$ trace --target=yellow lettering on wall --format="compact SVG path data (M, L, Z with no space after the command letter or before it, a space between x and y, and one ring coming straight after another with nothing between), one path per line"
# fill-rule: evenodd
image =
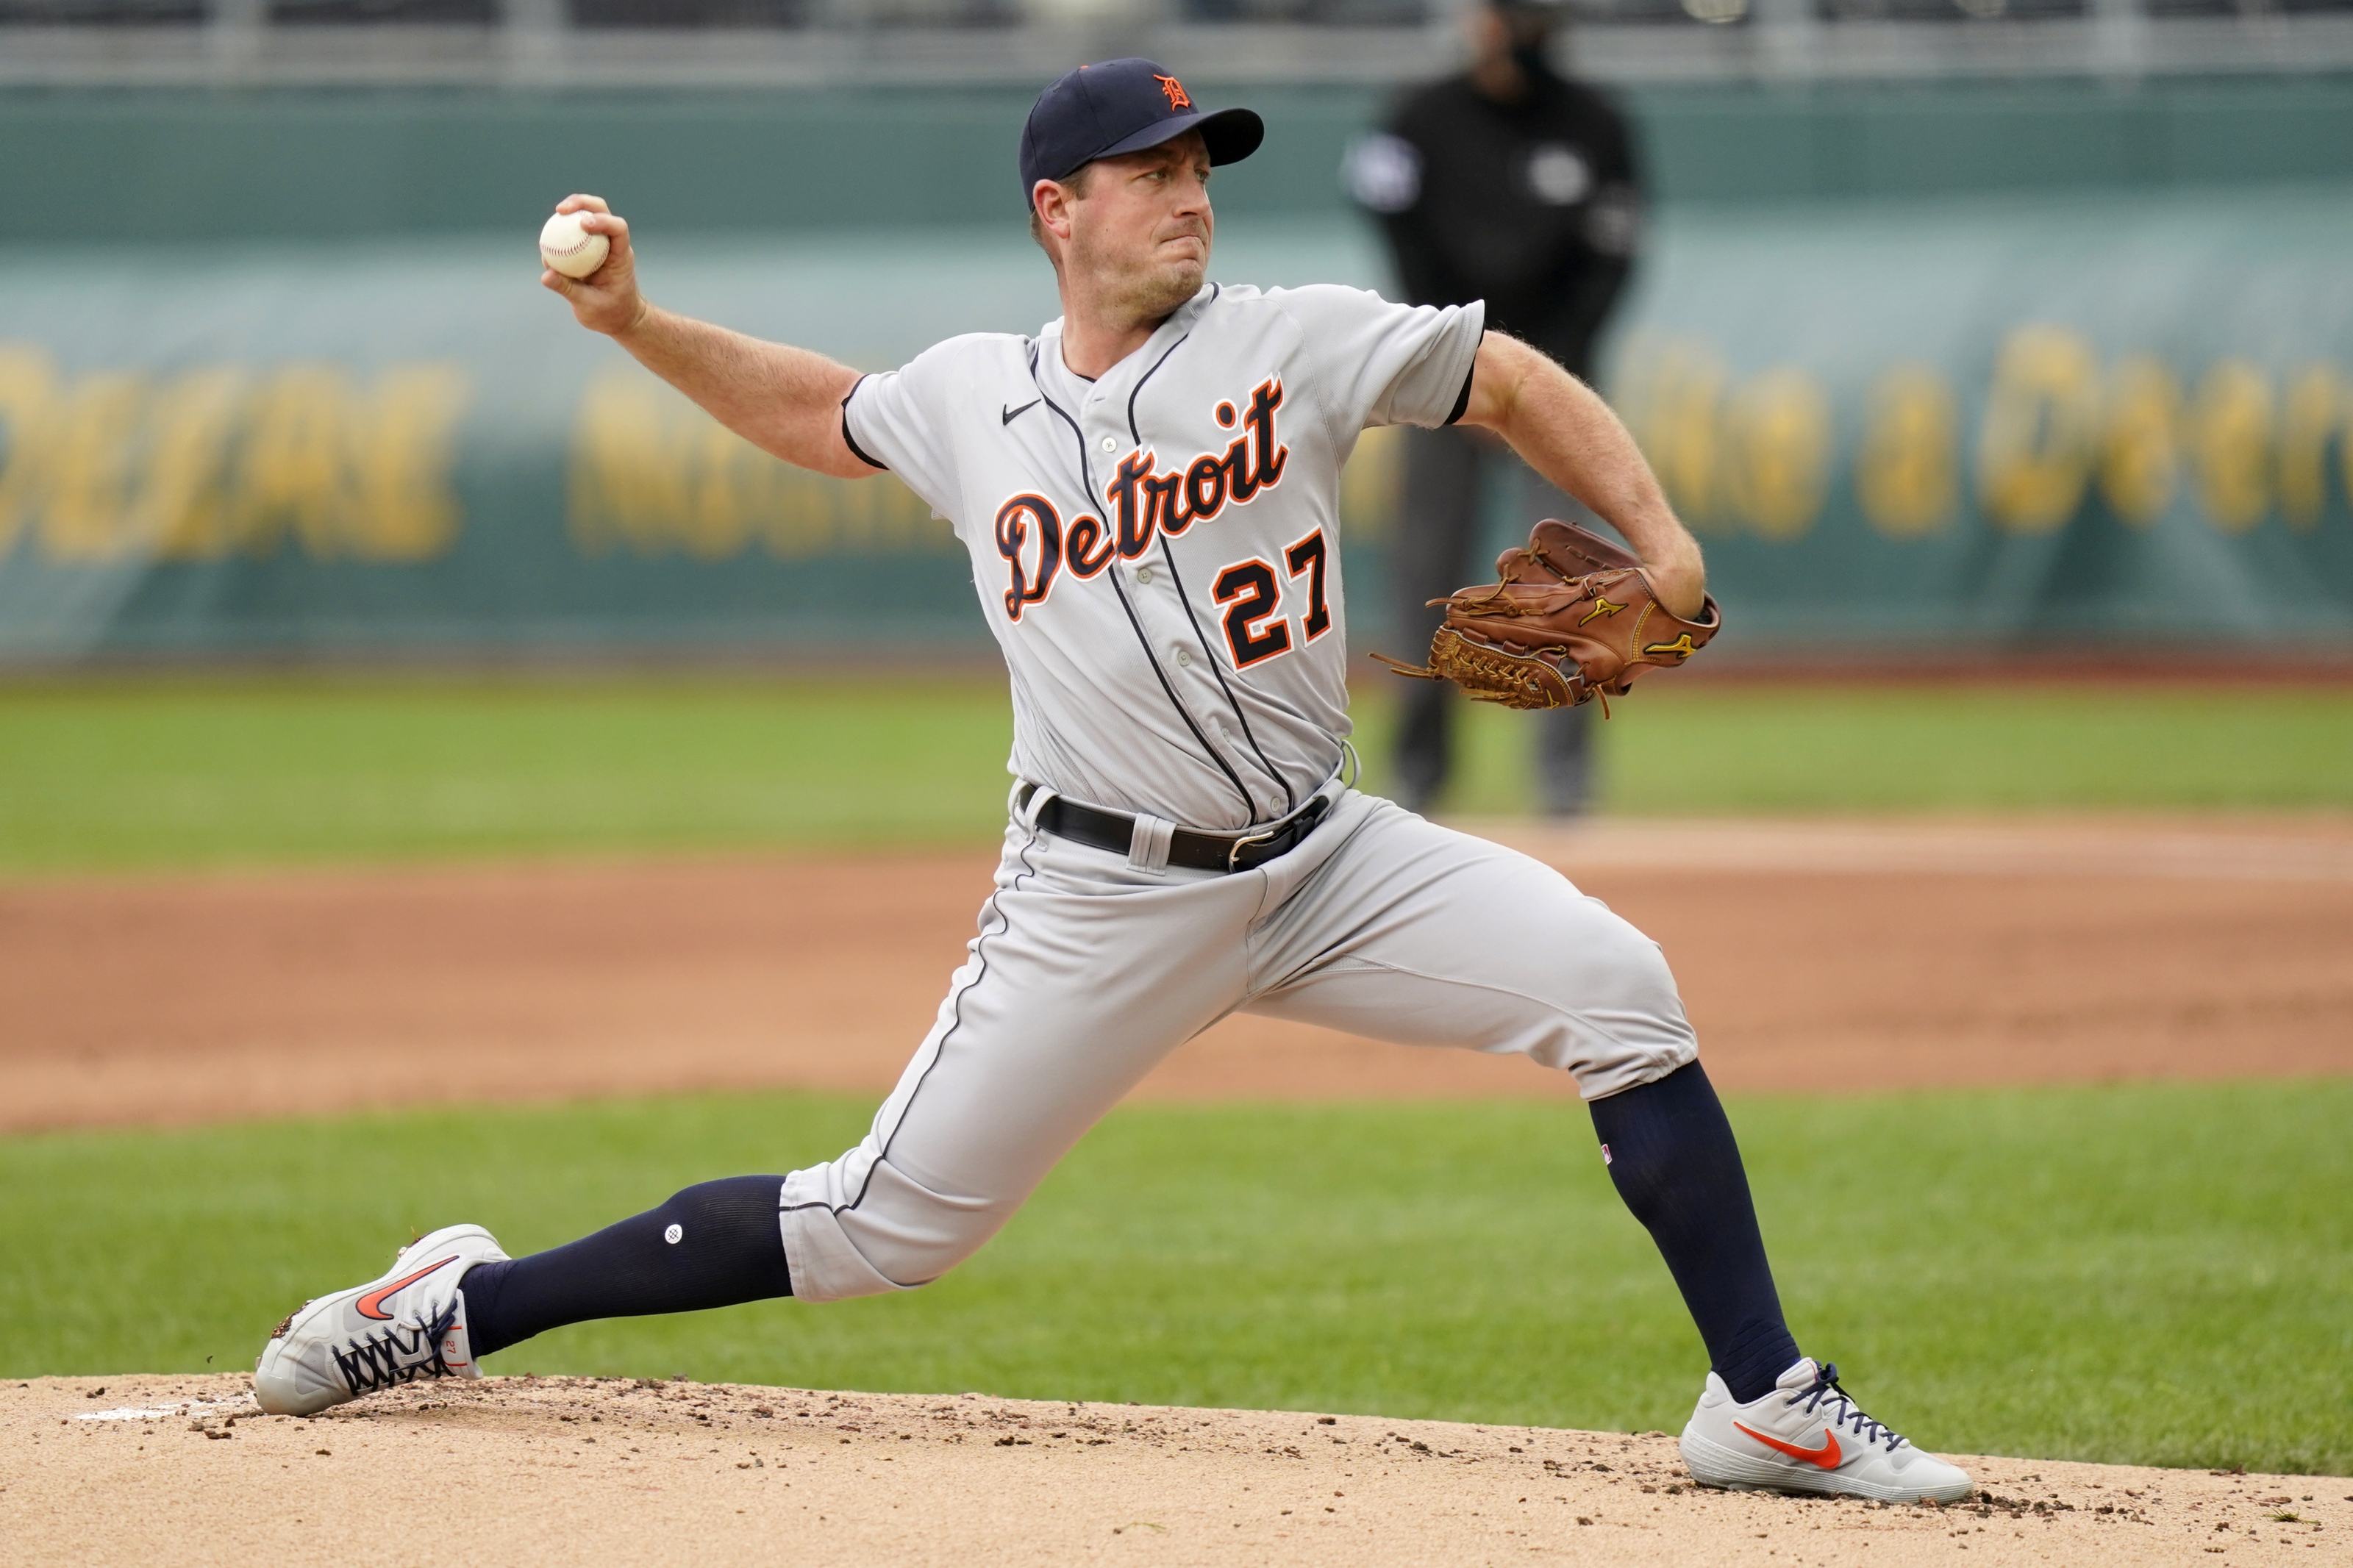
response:
M929 516L928 508L899 483L852 482L842 486L836 501L843 546L853 552L881 554L907 553L914 548L919 529Z
M315 558L329 559L339 553L339 522L352 505L346 454L347 432L354 418L351 376L341 366L297 363L273 372L253 394L248 429L236 474L231 526L237 542L252 554L269 554L290 534Z
M881 547L881 531L877 524L880 486L859 482L833 499L831 508L839 549L851 553L871 553Z
M635 370L616 370L596 377L584 392L575 419L567 480L567 524L576 547L592 557L621 550L646 554L679 552L708 562L732 558L758 542L777 557L792 558L833 551L883 554L957 549L951 533L895 477L841 481L793 468L742 440L681 397Z
M763 472L763 489L757 514L760 537L768 553L783 560L822 554L835 548L835 516L829 494L788 466L778 463Z
M2086 488L2094 455L2099 411L2096 357L2088 341L2069 328L2031 324L2012 331L1999 350L1978 446L1978 478L1980 505L1996 525L2015 532L2041 532L2059 528L2075 512Z
M2137 525L2149 525L2171 505L2179 487L2180 462L2179 434L2181 419L2181 392L2178 378L2163 362L2146 354L2130 356L2117 364L2108 378L2099 471L2101 491L2116 516Z
M414 363L392 367L378 377L359 406L360 418L345 434L353 478L343 542L351 553L374 562L413 562L435 558L449 549L460 527L460 510L451 483L456 424L472 395L464 369L450 363Z
M1698 531L1719 531L1744 524L1766 539L1785 542L1803 535L1818 518L1827 491L1834 445L1834 423L1828 395L1814 374L1794 366L1774 366L1736 384L1720 356L1703 342L1636 340L1624 353L1617 376L1617 406L1679 514Z
M1818 381L1802 370L1786 366L1769 369L1742 384L1726 404L1725 424L1727 476L1734 509L1761 537L1785 542L1801 537L1817 520L1824 500L1833 447L1833 426L1829 397Z
M568 466L567 522L576 547L593 557L621 547L648 552L660 546L660 519L682 516L689 506L689 461L662 388L647 377L623 373L598 376L586 388L577 415Z
M1668 366L1656 418L1664 460L1660 478L1684 514L1703 527L1723 521L1716 504L1720 478L1719 412L1726 374L1721 365L1695 356Z
M702 560L717 561L740 553L750 537L750 507L758 490L765 488L759 468L776 461L712 420L704 420L696 431L691 459L694 486L690 507L682 521L681 536L687 553Z
M227 490L229 443L241 412L247 376L232 368L193 371L174 379L158 391L148 410L148 448L143 478L132 502L135 532L164 560L215 559L231 547Z
M49 437L53 443L42 532L44 551L53 560L69 563L102 563L122 558L135 543L126 525L130 437L136 427L149 389L144 377L126 372L86 376L70 385Z
M51 445L46 426L54 415L58 379L53 357L38 347L0 344L0 555L5 555L36 511L45 483L44 468Z
M466 374L453 364L393 366L364 386L332 364L290 364L257 378L231 366L199 367L157 381L144 373L105 371L60 381L46 352L0 346L0 550L31 528L46 558L67 564L216 558L237 547L265 554L294 540L312 556L391 562L422 560L447 552L461 523L451 479L454 424L469 395Z
M2215 362L2200 379L2191 416L2191 447L2197 472L2197 494L2202 510L2216 527L2232 533L2252 529L2271 510L2275 400L2269 376L2249 361L2233 358Z
M1863 436L1855 460L1856 496L1866 519L1876 531L1893 539L1914 539L1947 526L1958 508L1958 405L1950 385L1937 371L1922 363L1893 366L1875 382L1867 396Z
M2333 438L2340 441L2347 469L2348 493L2353 493L2353 439L2347 439L2348 416L2353 416L2353 399L2348 399L2343 378L2333 365L2313 363L2291 375L2282 414L2279 440L2278 483L2280 507L2290 526L2305 531L2316 526L2327 506L2327 447Z
M1720 418L1728 374L1721 361L1705 347L1685 342L1635 342L1626 351L1618 402L1621 414L1679 514L1694 529L1704 531L1729 521L1717 505L1723 487Z

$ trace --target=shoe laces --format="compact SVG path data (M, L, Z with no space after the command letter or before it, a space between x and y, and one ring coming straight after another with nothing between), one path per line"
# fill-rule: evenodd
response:
M1866 1415L1839 1384L1836 1363L1825 1363L1818 1367L1816 1380L1810 1388L1792 1393L1785 1403L1794 1407L1802 1402L1807 1415L1818 1415L1832 1428L1851 1426L1855 1435L1866 1444L1883 1444L1891 1454L1905 1440L1884 1425ZM1832 1406L1837 1413L1820 1406Z
M452 1375L447 1362L446 1337L454 1326L459 1309L455 1300L434 1321L407 1328L396 1322L375 1333L353 1340L343 1348L332 1351L332 1359L354 1395L425 1377L441 1377Z

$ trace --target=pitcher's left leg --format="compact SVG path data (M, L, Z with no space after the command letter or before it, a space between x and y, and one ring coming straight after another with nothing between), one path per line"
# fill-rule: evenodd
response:
M1736 1143L1698 1060L1695 1038L1658 944L1546 866L1518 853L1377 805L1364 816L1344 848L1262 924L1248 1009L1403 1043L1514 1053L1574 1075L1590 1109L1613 1179L1629 1207L1651 1233L1683 1293L1716 1371L1744 1397L1755 1397L1798 1357L1781 1313Z
M1832 1492L1895 1500L1966 1496L1969 1479L1863 1415L1837 1386L1836 1369L1802 1359L1783 1317L1736 1139L1704 1068L1670 971L1656 942L1535 860L1376 803L1344 814L1355 829L1343 847L1262 922L1249 1010L1402 1043L1517 1053L1576 1075L1618 1192L1658 1245L1709 1352L1712 1371L1682 1446L1695 1478L1710 1484Z
M1349 795L1320 832L1345 831L1347 838L1297 889L1284 889L1252 931L1250 1011L1300 1019L1384 1040L1525 1055L1543 1066L1572 1072L1585 1099L1594 1101L1661 1079L1697 1058L1696 1041L1659 945L1548 867L1514 850L1430 823L1382 800Z

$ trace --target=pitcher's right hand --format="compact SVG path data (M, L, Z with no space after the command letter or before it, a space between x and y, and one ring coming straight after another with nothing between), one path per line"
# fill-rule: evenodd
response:
M610 249L601 268L584 279L569 279L551 269L543 269L542 286L564 296L572 306L577 321L591 330L617 337L638 325L650 308L638 288L628 222L611 211L603 197L577 193L565 198L554 210L559 214L584 212L583 229L606 236Z

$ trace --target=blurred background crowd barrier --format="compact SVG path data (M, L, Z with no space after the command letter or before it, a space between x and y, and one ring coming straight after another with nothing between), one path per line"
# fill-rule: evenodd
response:
M588 333L536 285L535 227L563 194L599 191L637 224L649 290L667 304L882 369L956 331L1031 330L1056 312L1048 269L1023 235L1012 147L1035 87L1079 59L1150 51L1207 101L1248 100L1269 118L1267 151L1219 176L1220 278L1388 287L1387 264L1340 172L1396 89L1452 68L1453 18L1416 0L0 0L0 659L48 664L117 656L708 649L930 657L987 647L961 549L894 479L850 485L797 473L751 450ZM2353 0L1627 0L1581 10L1563 46L1572 68L1617 90L1639 125L1651 200L1635 295L1615 328L1603 384L1704 538L1746 651L1864 647L1978 652L2058 638L2176 654L2186 638L2353 654ZM1377 432L1352 464L1345 505L1356 644L1377 647L1396 448Z
M664 85L1029 80L1043 68L1143 51L1206 79L1390 81L1421 73L1451 45L1451 0L0 0L0 24L10 27L5 79L89 84L485 82ZM2312 72L2353 65L2353 0L1571 0L1588 73L1607 79L1662 81L2025 76L2137 78L2147 73Z

